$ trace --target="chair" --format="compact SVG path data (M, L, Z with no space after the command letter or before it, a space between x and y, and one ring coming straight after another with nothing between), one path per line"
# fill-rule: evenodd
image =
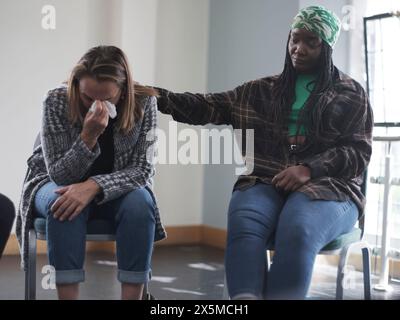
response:
M343 281L346 275L346 267L349 256L351 250L361 250L362 254L363 268L364 294L364 299L370 301L371 297L370 260L371 250L367 242L363 241L364 229L364 216L358 221L358 227L354 227L349 233L343 234L326 245L319 253L321 255L339 255L340 257L337 271L336 288L336 300L343 300ZM269 271L271 264L270 250L271 251L275 250L273 244L266 248L266 254L267 270ZM367 172L364 172L363 183L360 189L365 196L366 190ZM225 300L229 299L227 287L226 276L224 282L223 299Z
M29 246L28 261L25 273L25 300L36 300L36 270L37 240L46 240L46 218L36 218L31 229L29 230L28 245ZM115 241L115 227L112 221L101 219L93 219L88 221L87 230L86 241ZM147 282L144 287L143 296L147 299L151 299L153 298L148 292ZM34 149L40 145L40 136L38 135L34 144Z

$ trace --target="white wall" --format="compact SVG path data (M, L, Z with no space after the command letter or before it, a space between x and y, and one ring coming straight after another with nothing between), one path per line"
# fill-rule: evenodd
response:
M156 43L158 23L158 0L123 0L121 23L121 47L128 57L133 75L135 80L148 85L155 85Z
M247 81L271 75L277 74L282 71L285 57L286 44L292 19L298 9L298 3L292 0L253 0L249 1L233 0L221 0L215 1L211 0L209 63L208 70L208 91L215 92L231 89ZM236 165L209 165L205 167L204 190L204 206L203 223L214 227L225 228L228 207L234 183L238 177L234 175Z
M165 1L159 0L158 15L156 57L156 85L177 92L189 91L194 92L206 92L207 68L209 5L209 0L171 0ZM202 165L158 165L155 188L164 220L166 225L177 225L198 224L202 223L203 203L203 196L202 192L204 171ZM169 122L174 120L169 116L160 115L159 121L160 127L168 133ZM186 128L186 125L178 124L178 130Z
M123 5L125 5L126 1L120 0L87 0L87 5L88 11L86 19L88 47L96 46L102 44L121 46L122 42L122 32L123 18L122 20Z
M143 84L164 87L174 91L197 91L202 92L206 91L207 68L208 30L209 1L183 0L170 0L166 1L158 0L143 1L137 0L124 0L122 7L122 35L120 39L121 47L127 54L133 69L134 78ZM155 190L164 225L189 225L202 223L203 197L202 193L203 177L203 167L199 165L186 166L182 165L165 165L161 164L156 166ZM159 113L159 128L168 134L169 123L174 120L170 117ZM188 126L178 124L179 130ZM118 31L118 26L113 28Z
M0 41L1 51L0 68L1 72L0 89L2 100L0 108L2 115L0 119L0 143L1 147L0 168L0 192L10 197L17 205L26 168L26 161L32 150L33 143L40 127L42 104L42 99L47 90L57 85L67 78L72 67L87 48L87 2L80 0L65 1L15 0L2 0L0 14ZM43 5L56 3L57 11L57 23L55 31L46 31L41 28L41 10Z
M6 0L1 2L0 17L0 42L2 47L0 65L3 76L0 80L0 85L3 101L1 106L2 116L0 120L0 144L3 150L0 159L0 191L10 197L17 206L19 200L22 183L26 169L26 160L31 153L33 141L40 128L43 96L47 90L58 85L67 78L71 69L78 60L90 47L101 44L120 46L126 53L132 67L134 78L141 83L149 85L157 84L177 91L186 90L205 92L206 87L209 1L181 0L148 0L144 1L134 0L29 0ZM203 170L201 166L161 166L157 167L157 176L155 180L155 188L165 225L173 225L202 223L202 188ZM42 6L50 4L56 7L56 29L51 31L43 30L41 26ZM170 118L160 115L160 128L167 129Z
M229 89L247 80L279 72L283 64L285 43L291 19L300 7L306 5L311 1L272 0L102 0L3 0L0 5L0 39L1 51L0 68L3 76L0 80L0 88L2 95L0 126L0 143L2 150L0 161L0 191L10 197L17 206L26 167L26 160L31 153L33 141L40 127L43 96L48 89L57 85L68 77L70 70L87 49L95 45L104 44L120 46L127 54L135 79L143 84L160 86L179 92L185 91L198 92L216 91ZM200 165L156 165L155 189L164 223L168 225L184 225L205 223L212 226L225 228L226 212L234 180L233 167L204 167ZM48 4L55 6L57 15L56 30L46 31L41 28L41 7ZM159 127L167 132L171 117L159 114ZM345 63L346 47L345 43L337 49L339 60ZM317 2L332 5L332 1L325 0Z

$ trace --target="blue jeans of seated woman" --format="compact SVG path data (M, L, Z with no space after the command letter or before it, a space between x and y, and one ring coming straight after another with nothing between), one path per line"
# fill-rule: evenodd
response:
M293 192L286 196L271 185L259 183L252 187L243 191L234 191L229 206L227 247L225 261L227 282L229 295L233 299L245 298L290 299L305 299L310 284L314 261L319 251L327 244L342 234L350 231L354 226L358 218L358 210L355 204L350 200L344 202L321 200L313 200L303 193ZM265 251L267 245L270 241L274 241L275 250L272 265L267 276Z
M76 217L71 221L65 220L61 222L54 218L50 208L59 196L54 191L61 187L50 181L38 190L35 199L35 209L37 216L47 218L47 242L49 263L55 268L56 284L70 284L84 281L85 275L83 268L85 253L87 221L94 218L108 219L114 222L116 226L116 238L118 273L118 280L123 283L131 283L136 284L145 283L150 279L151 265L151 258L153 246L155 229L155 220L154 216L155 204L151 195L147 189L141 188L130 192L119 198L110 201L102 205L98 206L92 202Z

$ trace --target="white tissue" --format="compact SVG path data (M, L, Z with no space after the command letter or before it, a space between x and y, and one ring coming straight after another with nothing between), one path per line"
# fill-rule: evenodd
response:
M110 118L114 119L115 117L116 119L117 114L116 110L116 106L108 101L103 101L105 104L109 114ZM94 112L96 108L96 100L91 106L89 110L89 111Z

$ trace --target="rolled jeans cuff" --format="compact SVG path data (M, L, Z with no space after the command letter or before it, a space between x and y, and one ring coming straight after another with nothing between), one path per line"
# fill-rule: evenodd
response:
M139 284L146 283L150 280L151 276L151 270L140 272L122 270L118 270L118 280L122 283Z
M72 284L82 282L86 281L85 280L85 271L81 269L76 269L74 270L56 270L55 275L55 280L56 284Z

